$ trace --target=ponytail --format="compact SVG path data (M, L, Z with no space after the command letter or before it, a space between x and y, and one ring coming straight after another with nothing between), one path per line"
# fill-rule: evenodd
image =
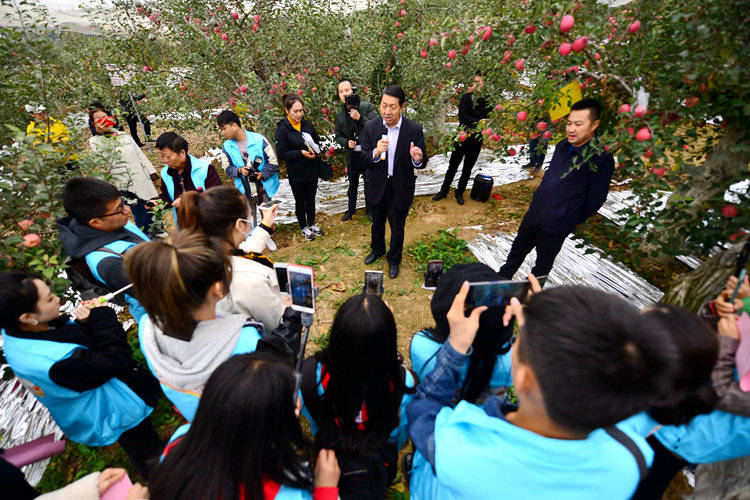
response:
M231 235L235 222L240 218L249 218L249 205L244 196L233 186L215 186L203 192L192 191L184 194L178 212L178 223L180 228L195 230L222 241L231 245L232 241Z
M199 220L200 212L199 204L201 195L201 192L197 191L188 191L183 194L177 214L178 219L177 222L180 229L200 230L200 224Z

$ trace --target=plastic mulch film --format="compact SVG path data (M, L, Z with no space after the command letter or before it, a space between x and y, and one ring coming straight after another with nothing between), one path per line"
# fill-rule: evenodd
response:
M546 286L583 285L600 289L617 295L639 308L647 307L659 301L664 294L644 279L625 266L602 257L597 253L586 254L585 250L594 248L587 245L582 248L575 248L581 241L568 237L556 259ZM499 232L493 235L482 234L468 244L469 248L478 260L497 270L502 266L509 251L515 235L504 232ZM536 253L533 249L515 276L526 276L535 262Z

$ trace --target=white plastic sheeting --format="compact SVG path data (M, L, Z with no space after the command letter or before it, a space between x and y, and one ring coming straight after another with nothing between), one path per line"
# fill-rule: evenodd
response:
M556 259L553 268L548 277L547 286L576 285L585 285L600 289L620 296L638 308L646 307L659 301L663 295L660 290L622 264L613 262L600 256L599 252L585 254L586 249L594 249L588 245L582 248L575 248L581 241L568 237ZM494 235L482 234L467 245L478 260L497 270L502 266L509 252L515 235L501 231ZM530 271L536 258L536 253L533 249L515 276L526 276Z

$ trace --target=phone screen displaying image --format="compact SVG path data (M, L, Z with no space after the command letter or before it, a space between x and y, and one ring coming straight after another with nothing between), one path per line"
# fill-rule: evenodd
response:
M522 298L528 286L528 281L523 281L498 281L470 283L469 291L465 302L467 307L471 309L481 306L494 307L496 306L503 307L509 304L512 297Z
M443 261L437 260L429 261L427 269L425 273L425 280L423 288L433 290L435 290L443 273Z
M366 270L364 277L364 286L363 293L368 294L373 294L381 296L383 291L383 271L374 271Z
M314 284L313 271L311 267L288 264L287 269L289 287L291 294L292 309L312 314L315 312L314 294L313 289Z
M274 263L274 269L276 273L277 279L279 286L280 293L284 294L288 294L288 286L287 263Z

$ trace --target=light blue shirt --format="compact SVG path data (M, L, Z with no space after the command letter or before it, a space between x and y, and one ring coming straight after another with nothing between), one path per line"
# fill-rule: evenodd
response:
M387 130L387 138L389 142L387 152L388 172L388 176L392 176L394 168L394 159L400 131L400 127L403 120L403 115L394 127L389 127L387 123L383 119L383 123ZM373 161L376 162L380 161L380 156L373 153ZM412 158L412 163L414 167L419 168L423 162L415 163Z

